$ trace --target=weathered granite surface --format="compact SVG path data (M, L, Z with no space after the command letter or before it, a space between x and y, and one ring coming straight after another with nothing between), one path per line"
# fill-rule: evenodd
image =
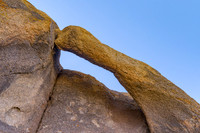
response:
M89 32L81 27L75 26L70 26L65 28L59 32L58 37L55 42L58 47L63 50L72 52L81 57L112 72L119 81L129 93L138 104L141 108L145 115L151 132L162 133L170 133L174 132L175 133L179 132L184 133L195 133L200 131L200 105L194 100L190 97L182 90L175 85L164 77L157 71L148 65L142 62L127 56L117 51L102 43L97 39Z
M34 133L38 132L42 133L49 132L65 133L72 132L127 132L178 133L198 133L200 130L200 105L179 88L160 74L156 70L144 63L127 56L103 44L90 33L81 27L74 26L70 26L61 31L53 20L44 13L38 10L25 0L0 0L0 133ZM131 97L127 94L115 92L108 89L102 84L92 77L78 72L67 70L60 72L62 68L59 63L60 50L59 49L72 52L83 58L112 72L129 93Z
M59 75L56 82L54 89L53 94L46 110L39 129L37 133L54 133L58 132L67 133L73 132L74 133L134 133L147 133L149 132L147 124L144 116L141 110L132 98L121 93L112 91L107 88L101 83L91 76L79 72L67 70L63 70Z
M0 132L6 133L13 132L13 133L20 132L29 132L33 133L37 130L39 122L46 107L50 92L52 91L58 73L60 68L59 63L59 57L60 51L56 48L54 44L55 35L55 29L58 28L55 22L44 13L34 8L31 4L24 0L0 0Z

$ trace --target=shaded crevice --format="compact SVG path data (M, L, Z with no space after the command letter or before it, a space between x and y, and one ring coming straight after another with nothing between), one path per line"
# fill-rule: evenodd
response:
M52 88L50 94L49 92L49 96L48 99L46 103L46 107L45 107L39 122L37 127L36 129L36 133L38 133L40 129L42 122L44 116L47 110L47 109L51 103L53 94L57 80L60 72L61 72L62 68L62 66L61 66L59 61L60 55L60 51L54 43L53 52L51 53L53 56L53 63L55 70L56 74L57 72L57 77L55 78L55 82ZM51 62L46 65L49 66L47 65L51 63Z
M59 62L60 52L60 51L56 46L55 44L53 50L52 56L53 54L53 59L55 71L57 74L56 79L55 77L55 82L52 88L50 94L49 92L49 96L48 99L46 103L46 107L45 107L39 122L37 127L36 129L36 133L38 133L41 126L42 121L45 114L47 110L47 109L51 103L53 94L57 80L58 77L60 72L62 69L62 68Z
M38 133L42 122L44 116L47 110L47 109L51 103L54 90L55 90L55 86L57 81L57 79L59 75L59 73L56 79L56 81L52 89L52 90L49 95L49 98L48 98L46 106L43 112L40 120L37 127L36 132L37 133Z

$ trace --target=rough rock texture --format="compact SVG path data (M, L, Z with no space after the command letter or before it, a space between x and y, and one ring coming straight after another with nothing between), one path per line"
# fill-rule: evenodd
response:
M38 133L71 133L69 132L78 133L135 133L145 133L149 132L144 115L138 106L135 102L130 96L126 96L121 93L115 92L108 89L101 83L94 78L89 75L83 74L82 73L68 70L63 70L59 75L50 101L47 109L42 120Z
M60 68L58 60L59 60L59 51L55 46L54 48L55 30L58 28L54 21L49 18L46 14L34 8L31 4L24 0L0 0L0 133L35 132L38 128L38 124L44 111L46 107L50 92L52 91L58 73Z
M93 35L84 29L80 27L74 26L69 26L62 30L58 35L58 37L55 42L60 49L72 52L88 60L93 63L102 67L114 73L114 74L119 81L136 101L141 108L145 115L151 132L160 133L196 133L200 131L200 105L190 97L183 91L171 82L164 77L158 72L154 69L146 64L140 61L131 58L111 48L97 40Z
M90 132L127 132L178 133L198 133L200 130L200 105L179 88L172 83L151 67L144 63L129 57L111 48L97 40L92 34L82 28L71 26L66 28L61 32L55 22L44 13L38 10L25 0L0 0L0 133L33 133L38 132L43 133L47 133ZM92 77L81 73L68 70L62 71L56 81L57 75L60 71L59 59L60 51L56 48L72 52L112 72L130 94L132 98L126 94L111 91ZM53 96L50 95L53 90Z

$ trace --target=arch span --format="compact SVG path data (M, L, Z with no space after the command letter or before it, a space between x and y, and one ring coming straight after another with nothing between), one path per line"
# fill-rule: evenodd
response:
M111 71L128 92L136 101L142 110L145 115L151 132L189 132L196 132L200 130L200 107L198 103L190 97L183 91L171 82L164 77L157 71L148 65L142 62L127 56L124 54L117 51L102 43L97 39L89 32L81 27L75 26L69 26L62 30L63 31L58 31L58 36L54 43L61 49L65 51L69 51L91 62L92 63Z

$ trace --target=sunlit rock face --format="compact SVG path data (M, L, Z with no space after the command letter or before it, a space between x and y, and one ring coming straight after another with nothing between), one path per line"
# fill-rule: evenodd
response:
M164 77L157 71L150 66L142 62L127 56L102 43L97 39L89 32L81 27L75 26L69 26L60 31L55 43L59 48L63 50L72 52L83 58L112 72L119 81L129 93L138 104L144 113L151 132L158 132L165 133L172 132L176 133L179 132L183 133L198 132L200 131L200 106L195 100L190 97L182 90L175 85Z
M66 133L70 132L79 133L90 133L99 132L114 133L112 132L121 133L147 133L149 132L147 124L144 116L141 110L132 98L127 94L126 95L121 93L112 91L107 88L101 83L94 78L89 75L83 74L82 73L68 70L63 70L59 75L56 82L54 89L53 94L46 110L39 129L38 132L41 133L54 133L59 132Z
M155 133L198 133L200 130L200 105L179 88L160 74L160 73L148 65L125 55L103 44L85 29L75 26L70 26L61 31L53 20L44 13L38 10L25 0L0 0L0 133L56 133L83 132L92 133L101 132L116 133L120 132L135 133L146 133L150 132ZM63 70L59 63L60 50L59 49L72 52L83 58L112 72L128 92L129 94L111 91L93 77L78 72L67 70Z
M55 33L55 29L58 28L54 21L50 19L47 15L42 12L37 10L30 4L24 0L0 0L0 132L3 133L30 132L34 132L36 131L44 110L46 106L49 95L52 90L58 73L60 68L58 63L59 57L59 51L54 45Z

